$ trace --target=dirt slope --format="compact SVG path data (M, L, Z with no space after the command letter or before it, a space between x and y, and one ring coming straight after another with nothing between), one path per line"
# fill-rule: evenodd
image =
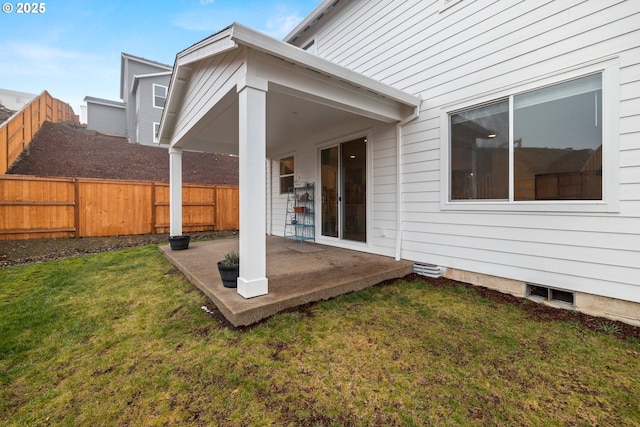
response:
M169 182L169 156L166 148L148 146L128 143L123 137L110 136L78 128L72 125L64 123L55 124L46 122L35 136L28 149L11 166L8 173L15 174L58 177L96 178ZM203 153L183 152L183 182L188 183L219 184L238 185L238 158L231 156Z

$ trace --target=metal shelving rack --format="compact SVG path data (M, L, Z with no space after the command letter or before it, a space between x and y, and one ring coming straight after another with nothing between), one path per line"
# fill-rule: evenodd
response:
M306 185L293 187L289 188L287 199L284 237L288 239L294 239L301 242L308 241L315 241L314 202L315 198L314 183L307 183Z

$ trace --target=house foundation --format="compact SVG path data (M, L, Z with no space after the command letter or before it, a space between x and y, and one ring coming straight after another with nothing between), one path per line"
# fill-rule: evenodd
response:
M558 309L571 309L582 313L625 323L640 327L640 303L623 300L580 292L574 292L574 304L555 303L551 301L538 301ZM484 287L523 298L527 298L527 283L516 280L451 268L447 268L444 273L444 277L462 282Z

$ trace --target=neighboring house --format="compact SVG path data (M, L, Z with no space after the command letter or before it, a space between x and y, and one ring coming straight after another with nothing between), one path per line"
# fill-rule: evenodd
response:
M87 103L87 128L93 130L106 133L126 136L130 142L148 145L156 145L158 141L157 136L173 67L129 54L121 53L121 62L120 95L122 102L107 100L88 96L84 98Z
M181 235L181 152L186 149L240 154L240 258L252 261L241 264L238 293L248 298L268 293L264 234L284 235L286 190L290 183L315 183L315 236L319 243L412 260L418 269L561 306L640 324L640 1L590 1L498 2L485 0L381 1L325 0L282 42L235 24L177 54L160 139L170 145L171 179L171 235Z
M84 99L87 105L86 111L87 115L87 129L94 130L105 134L126 136L126 112L125 103L87 96Z
M0 89L0 104L10 110L17 111L21 109L39 95L5 89Z

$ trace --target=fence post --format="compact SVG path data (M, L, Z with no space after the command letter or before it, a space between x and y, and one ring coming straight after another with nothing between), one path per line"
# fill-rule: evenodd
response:
M8 161L9 161L8 154L8 124L4 125L6 126L0 128L1 135L0 136L0 173L4 175L7 171L9 166Z
M80 195L79 182L77 178L73 178L74 186L74 227L75 231L74 233L74 237L77 238L81 236L80 231Z
M213 217L214 231L219 231L219 225L217 220L218 214L218 187L217 185L212 188L214 193L213 198L214 207L213 212Z
M156 224L156 183L152 181L151 196L151 233L155 235L156 229L157 231Z

